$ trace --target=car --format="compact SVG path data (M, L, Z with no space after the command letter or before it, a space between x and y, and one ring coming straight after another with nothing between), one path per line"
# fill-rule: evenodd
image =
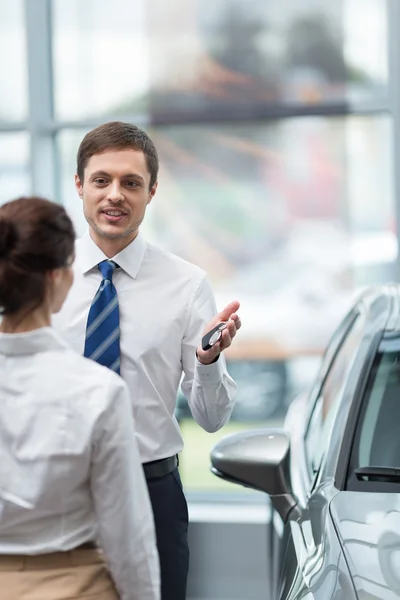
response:
M324 353L316 379L307 392L301 394L291 403L282 428L266 428L246 431L226 437L216 444L211 453L211 468L214 474L228 480L269 494L272 507L272 550L269 557L271 577L270 589L266 589L266 597L275 600L393 600L400 597L400 285L388 284L365 290L338 327Z

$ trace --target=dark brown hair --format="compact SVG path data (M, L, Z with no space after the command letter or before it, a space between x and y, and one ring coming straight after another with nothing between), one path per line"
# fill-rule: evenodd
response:
M115 121L106 123L97 127L88 133L83 139L79 147L77 157L77 173L82 184L84 180L84 171L90 158L94 155L102 153L111 150L133 149L144 153L148 170L150 174L150 189L156 183L158 175L159 163L157 151L150 137L142 130L133 124Z
M45 299L46 285L46 272L67 266L69 260L74 253L75 232L71 220L62 206L39 197L22 197L0 206L0 315L11 315L25 309L30 310L39 305Z

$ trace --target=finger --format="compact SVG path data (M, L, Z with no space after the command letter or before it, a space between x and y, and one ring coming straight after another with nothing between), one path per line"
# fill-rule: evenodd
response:
M215 357L220 354L222 350L221 349L221 341L223 340L221 340L217 342L212 348L214 352L214 357Z
M215 359L222 351L221 346L222 339L219 339L221 340L214 344L210 350L206 351L208 355L209 355L211 359Z
M230 303L222 310L222 311L218 313L218 319L221 321L228 321L232 314L236 313L240 306L240 304L238 301L234 301Z
M236 334L236 324L233 320L229 320L227 324L227 329L231 338L233 338Z
M231 340L230 337L228 341L223 340L221 343L220 353L221 352L222 352L231 346Z
M232 314L234 315L231 315L230 321L233 321L235 325L235 335L237 331L241 326L242 325L240 317L236 314ZM232 335L232 331L230 330L231 331L231 335Z
M219 343L221 347L221 351L227 348L231 345L232 339L231 337L228 329L225 329L222 334L222 335L221 339Z

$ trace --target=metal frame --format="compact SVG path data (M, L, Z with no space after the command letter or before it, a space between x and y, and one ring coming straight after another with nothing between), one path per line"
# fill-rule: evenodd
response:
M31 181L32 193L54 198L58 197L56 186L57 160L57 154L54 135L49 135L46 130L46 124L53 120L53 76L52 53L52 25L51 4L50 0L24 0L25 8L25 26L27 42L28 64L29 122L30 138Z
M392 119L392 164L393 180L396 216L396 228L398 247L400 251L400 171L399 167L400 151L400 4L399 0L387 0L387 15L389 74L389 108ZM400 261L398 256L396 263L396 280L400 281Z

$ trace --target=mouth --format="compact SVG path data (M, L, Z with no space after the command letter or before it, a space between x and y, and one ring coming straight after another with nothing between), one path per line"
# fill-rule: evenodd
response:
M128 215L125 211L118 209L106 209L101 211L101 214L103 214L105 218L108 222L118 222L122 220Z

